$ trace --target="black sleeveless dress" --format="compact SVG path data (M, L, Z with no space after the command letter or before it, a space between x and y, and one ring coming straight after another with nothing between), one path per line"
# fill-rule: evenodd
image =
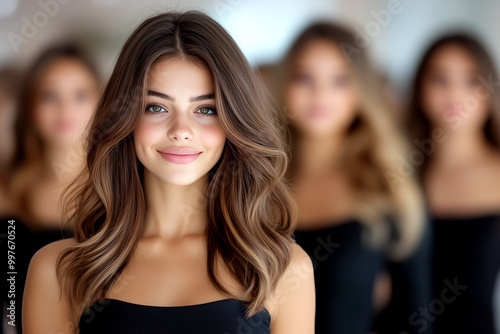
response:
M435 235L434 254L434 293L435 303L429 308L430 314L435 323L436 333L470 333L495 334L493 303L493 298L496 279L500 271L500 213L494 213L461 218L443 217L434 217L433 226ZM500 317L499 313L495 316Z
M235 334L240 333L269 334L271 317L266 309L248 318L245 317L246 306L244 301L233 299L226 299L200 304L184 306L155 306L138 304L115 299L108 298L101 301L96 301L91 307L89 312L83 312L80 318L79 327L81 334L186 334Z
M431 232L428 227L421 242L412 255L401 261L390 261L383 250L372 249L365 245L362 239L365 227L360 221L354 219L327 227L311 230L296 230L294 234L296 241L311 257L315 272L316 304L316 334L366 334L370 332L386 333L423 333L428 334L432 333L432 323L420 326L408 320L423 305L430 305L432 294L431 259ZM375 313L373 303L374 284L377 274L386 270L392 278L392 299L387 309L380 314Z

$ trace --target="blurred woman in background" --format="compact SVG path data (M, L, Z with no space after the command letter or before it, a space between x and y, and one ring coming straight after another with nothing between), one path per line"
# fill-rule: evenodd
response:
M409 317L418 318L418 308L429 304L431 292L430 279L430 244L422 196L412 176L400 177L398 171L398 154L403 154L404 146L380 93L380 82L370 66L362 49L357 47L353 35L343 29L327 23L318 23L305 30L294 43L279 70L276 95L287 111L292 138L292 162L288 174L298 206L298 227L295 233L296 240L309 254L315 266L316 301L316 333L365 333L375 328L383 333L399 333L405 330L412 333L431 333L432 323L414 324ZM384 315L380 314L378 325L374 325L376 315L380 309L385 309Z
M471 37L458 34L445 37L435 42L425 54L417 70L408 123L412 140L421 158L418 166L432 217L435 236L434 263L435 298L444 300L434 314L437 333L495 333L492 308L495 279L500 267L500 118L499 79L492 61L481 44ZM451 290L443 299L443 293L446 289Z
M96 69L92 63L80 49L72 45L64 45L49 49L37 59L29 70L21 89L17 117L15 121L15 146L13 158L3 174L8 178L5 192L8 196L7 210L1 212L0 216L15 220L16 241L16 267L17 271L16 286L16 309L21 310L23 290L28 266L32 256L41 247L53 241L72 236L72 232L69 226L63 224L60 198L63 191L81 169L83 161L82 140L85 128L92 117L98 101L99 77ZM21 313L17 311L17 329L21 332Z

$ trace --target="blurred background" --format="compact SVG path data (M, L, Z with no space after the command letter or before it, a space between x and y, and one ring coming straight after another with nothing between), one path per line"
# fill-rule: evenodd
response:
M56 42L76 39L91 49L105 75L110 72L122 45L133 30L141 21L155 13L171 9L184 10L199 9L212 16L229 31L253 65L273 64L282 57L293 40L307 25L319 19L329 20L351 27L352 31L364 36L369 40L368 48L375 63L402 92L424 48L433 38L451 30L458 29L470 31L481 37L496 60L500 59L500 45L498 41L500 2L493 0L468 1L464 0L401 0L396 2L394 13L387 19L381 18L382 24L377 21L376 13L387 9L391 1L377 0L318 0L314 1L296 0L289 1L281 0L270 1L260 0L186 0L172 1L90 0L82 1L72 0L56 1L57 6L51 5L53 1L2 0L0 4L0 27L3 37L0 41L0 66L13 66L21 68L30 62L46 46ZM34 32L29 28L30 24L36 28Z
M0 0L0 152L0 173L6 189L23 189L12 196L0 183L0 218L21 217L26 228L17 238L27 244L22 265L26 268L33 253L41 246L60 237L61 212L57 204L64 183L70 179L79 165L68 151L79 151L80 130L71 133L78 141L44 130L44 121L41 117L34 129L18 124L18 132L39 131L48 148L41 160L49 163L35 172L29 153L16 152L15 123L24 121L16 112L24 102L17 97L20 89L37 80L30 71L43 71L33 64L40 63L40 56L52 46L69 43L78 45L85 53L85 58L73 50L57 50L45 60L69 56L81 64L66 63L48 73L56 78L58 73L73 73L76 79L60 83L61 87L79 82L80 100L87 104L78 106L90 118L97 99L97 92L104 86L112 71L120 50L128 37L141 22L154 14L170 10L185 11L195 9L210 15L230 33L243 51L251 65L259 69L265 82L271 87L276 74L275 69L285 56L292 44L305 28L318 21L326 21L346 28L354 37L368 57L375 70L381 75L383 90L392 107L390 114L403 123L404 112L412 95L412 83L423 56L433 42L447 33L464 32L476 38L481 42L497 69L500 65L500 1L496 0L215 0L188 0L168 1L140 0ZM500 236L496 235L500 219L500 206L497 210L484 210L465 224L481 224L486 214L490 230L486 234L495 238L488 241L497 245L480 254L479 259L489 256L487 252L497 248ZM495 289L487 289L488 298L495 293L491 307L498 334L500 326L500 276L496 275ZM57 178L43 174L42 169L50 165L50 161L66 161L66 165L54 166ZM12 327L6 325L6 317L2 328L7 333L16 333ZM449 247L461 247L467 240L457 236L457 244ZM19 200L15 208L9 200L27 197L26 203ZM30 215L22 215L25 204L34 212ZM75 122L83 127L88 119L82 118ZM493 202L500 203L500 197L496 191ZM10 160L17 155L19 160L9 166ZM49 103L50 96L41 99L42 103ZM487 269L499 270L496 263ZM46 180L30 188L34 181ZM489 271L488 282L495 278ZM61 122L59 132L66 131ZM474 241L481 243L483 239L484 235ZM23 138L25 146L30 138ZM32 200L43 197L45 201Z

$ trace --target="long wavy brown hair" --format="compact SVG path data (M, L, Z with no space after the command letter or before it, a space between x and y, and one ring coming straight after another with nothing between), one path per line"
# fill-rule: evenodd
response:
M499 76L494 63L483 44L476 38L471 35L457 32L442 37L432 43L425 52L419 65L418 66L413 84L413 89L410 103L408 108L407 123L409 134L414 141L422 141L431 138L432 125L423 110L421 103L421 92L424 75L428 68L429 63L432 58L438 51L444 47L452 45L457 45L461 47L473 57L480 69L479 74L486 82L499 83ZM488 116L483 129L487 141L494 147L500 150L500 90L489 87L484 87L489 93L489 105ZM425 174L430 159L425 155L423 155L423 162L418 167L419 173L421 177Z
M357 195L358 202L354 214L363 223L368 227L370 237L365 239L369 244L379 247L387 247L388 254L394 258L401 258L409 254L419 242L425 224L423 196L413 176L400 177L398 169L398 157L407 157L408 148L391 115L390 108L380 88L383 86L381 77L370 64L364 48L358 46L354 35L343 28L327 22L318 22L308 27L298 36L276 71L276 79L273 85L277 99L286 110L285 92L293 74L295 64L302 51L314 41L324 41L340 47L348 61L359 103L355 118L348 130L348 135L342 145L341 159L344 170L348 173L349 181ZM287 177L292 183L296 173L296 161L293 157L296 152L292 149L292 158ZM293 148L299 134L292 120L289 119L289 128L292 135ZM392 231L389 221L393 221L396 233L399 237L390 242Z
M145 106L146 87L148 72L154 63L169 57L175 57L202 62L210 71L214 81L216 105L218 116L227 137L222 157L210 173L206 204L208 218L207 243L207 260L210 279L216 287L225 293L230 294L216 275L216 257L220 255L231 273L244 288L243 294L237 297L250 301L246 314L251 315L261 310L290 261L293 229L295 221L295 207L288 188L283 177L287 169L287 148L284 141L285 121L276 109L254 70L250 66L235 42L219 24L205 14L195 11L182 13L172 12L157 15L146 20L132 33L122 50L90 126L85 170L79 177L82 186L73 189L66 204L66 212L71 212L69 219L73 222L76 243L64 251L58 260L58 276L70 304L88 310L95 300L103 298L127 264L144 230L146 205L142 182L144 167L138 160L135 150L133 132L140 120Z

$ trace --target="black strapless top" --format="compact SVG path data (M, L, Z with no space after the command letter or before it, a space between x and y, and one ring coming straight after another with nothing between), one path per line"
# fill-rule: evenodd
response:
M436 333L468 333L495 334L493 302L494 289L497 276L500 271L500 213L487 214L460 218L442 217L434 217L433 224L435 236L433 270L434 268L434 299L441 301L436 306L435 319Z
M432 334L432 323L425 327L415 326L408 320L413 312L418 311L419 307L429 305L432 299L431 270L431 235L428 227L420 243L411 256L399 261L390 260L383 249L374 249L364 244L362 237L366 227L359 220L351 219L339 224L312 230L296 230L294 234L297 242L310 256L315 270L316 308L316 334L365 334L372 331L386 334L391 333L407 333ZM385 270L392 276L392 299L387 309L381 314L376 314L373 305L373 289L377 274Z
M106 334L222 334L252 333L257 334L269 334L271 317L266 309L248 318L245 317L246 306L244 301L233 299L226 299L200 304L181 306L155 306L138 304L109 298L101 302L97 301L92 305L89 312L83 312L80 318L79 325L80 333Z
M363 226L360 222L352 220L341 224L313 230L296 230L294 234L296 241L310 256L315 270L316 308L316 333L321 334L364 334L368 333L374 316L373 311L373 285L377 273L384 267L384 257L382 252L369 249L362 244L361 237Z

